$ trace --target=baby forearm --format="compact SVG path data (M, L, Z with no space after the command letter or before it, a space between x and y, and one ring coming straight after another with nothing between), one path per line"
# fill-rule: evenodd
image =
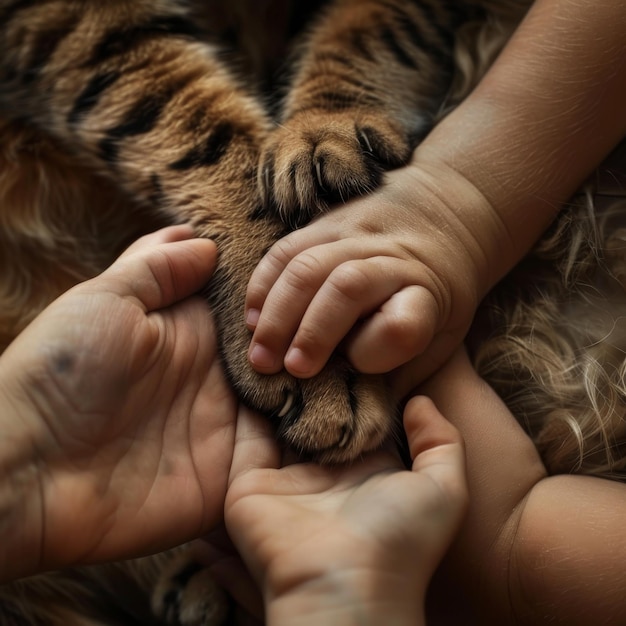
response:
M626 48L622 40L626 19L621 0L593 3L576 0L537 0L500 57L470 97L436 128L415 153L415 163L438 163L448 167L469 181L498 214L505 236L488 251L491 258L498 261L502 274L524 254L552 219L560 207L626 132Z
M353 581L347 582L340 576L332 576L321 580L317 580L307 584L305 589L300 589L267 603L267 626L316 626L320 624L331 626L377 626L381 624L388 626L421 626L425 624L423 610L423 592L417 589L405 597L397 597L397 588L386 592L383 583L379 586L373 581L373 586L366 582Z

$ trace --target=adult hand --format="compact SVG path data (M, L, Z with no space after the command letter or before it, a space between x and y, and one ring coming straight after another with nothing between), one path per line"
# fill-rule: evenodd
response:
M0 467L3 478L0 488L0 525L3 547L0 551L0 579L72 564L127 557L168 548L204 533L221 519L234 441L237 404L218 364L214 328L206 302L193 294L206 284L215 265L216 251L213 242L194 238L189 227L172 227L141 239L100 276L74 287L49 306L9 347L0 359L0 422L3 435L0 444Z

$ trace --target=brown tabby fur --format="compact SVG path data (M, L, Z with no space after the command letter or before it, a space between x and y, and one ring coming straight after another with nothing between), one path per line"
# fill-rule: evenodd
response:
M249 337L240 317L247 278L265 250L284 232L303 224L336 201L366 192L380 184L384 170L406 163L418 138L472 89L525 9L524 0L470 2L342 0L293 4L287 0L178 2L174 0L0 0L0 351L49 301L72 285L103 270L131 240L166 223L187 221L219 243L220 263L208 297L218 321L226 368L241 398L276 421L278 434L287 443L324 461L345 460L379 444L392 431L394 407L381 378L356 375L338 356L312 381L298 381L284 374L265 378L250 370L245 356ZM173 552L127 563L49 574L17 582L0 592L0 624L102 625L107 624L218 624L225 614L211 616L212 607L224 610L224 599L208 602L209 594L219 594L204 572L189 566L188 556ZM504 286L491 300L489 328L505 327L478 344L477 363L508 397L521 419L528 421L548 461L577 418L573 409L565 419L533 406L532 421L524 412L524 400L517 405L519 372L533 372L536 347L521 328L537 329L537 300L512 297ZM568 315L558 298L578 280L597 280L597 267L609 267L608 276L623 275L622 255L613 244L622 240L612 221L604 221L601 234L593 219L569 212L546 245L549 269L573 263L571 250L586 258L589 275L555 270L543 293L560 321ZM617 391L605 421L588 439L601 465L586 465L585 433L577 429L569 464L553 461L554 469L594 472L597 467L616 469L604 461L623 433L623 398ZM293 56L287 88L274 122L268 111L271 92L262 90L289 49ZM562 346L588 341L573 326L571 336L546 340L546 371L553 374L560 365L554 343L572 356L567 367L573 368L581 349ZM547 407L559 384L547 389L544 378L524 382ZM296 46L291 46L295 24L304 21L305 7L313 14ZM598 261L605 238L613 243L610 265ZM618 354L614 369L625 369Z

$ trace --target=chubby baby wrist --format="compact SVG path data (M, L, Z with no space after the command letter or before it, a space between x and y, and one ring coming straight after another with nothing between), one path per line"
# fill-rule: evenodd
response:
M469 266L476 289L476 298L480 300L497 283L516 260L514 252L517 244L508 226L487 191L482 189L466 174L444 159L439 159L436 152L425 145L418 147L409 166L420 185L420 189L426 189L431 196L426 200L433 203L436 210L441 211L441 219L455 236L466 255L466 262Z

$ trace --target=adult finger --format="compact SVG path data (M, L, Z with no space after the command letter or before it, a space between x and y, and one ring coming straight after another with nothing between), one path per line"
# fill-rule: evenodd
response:
M192 227L187 224L182 224L165 227L145 235L139 238L126 248L119 258L125 257L146 247L158 245L164 243L168 243L190 239L194 237L194 232Z
M280 467L281 459L281 453L269 420L241 405L238 416L236 429L235 442L229 478L229 485L237 478L251 470L260 469L276 469Z
M189 239L153 245L139 245L130 253L125 254L101 275L84 284L86 289L97 287L99 291L106 289L122 297L130 297L136 299L147 312L166 307L198 291L208 282L215 266L217 254L215 243L206 239Z

